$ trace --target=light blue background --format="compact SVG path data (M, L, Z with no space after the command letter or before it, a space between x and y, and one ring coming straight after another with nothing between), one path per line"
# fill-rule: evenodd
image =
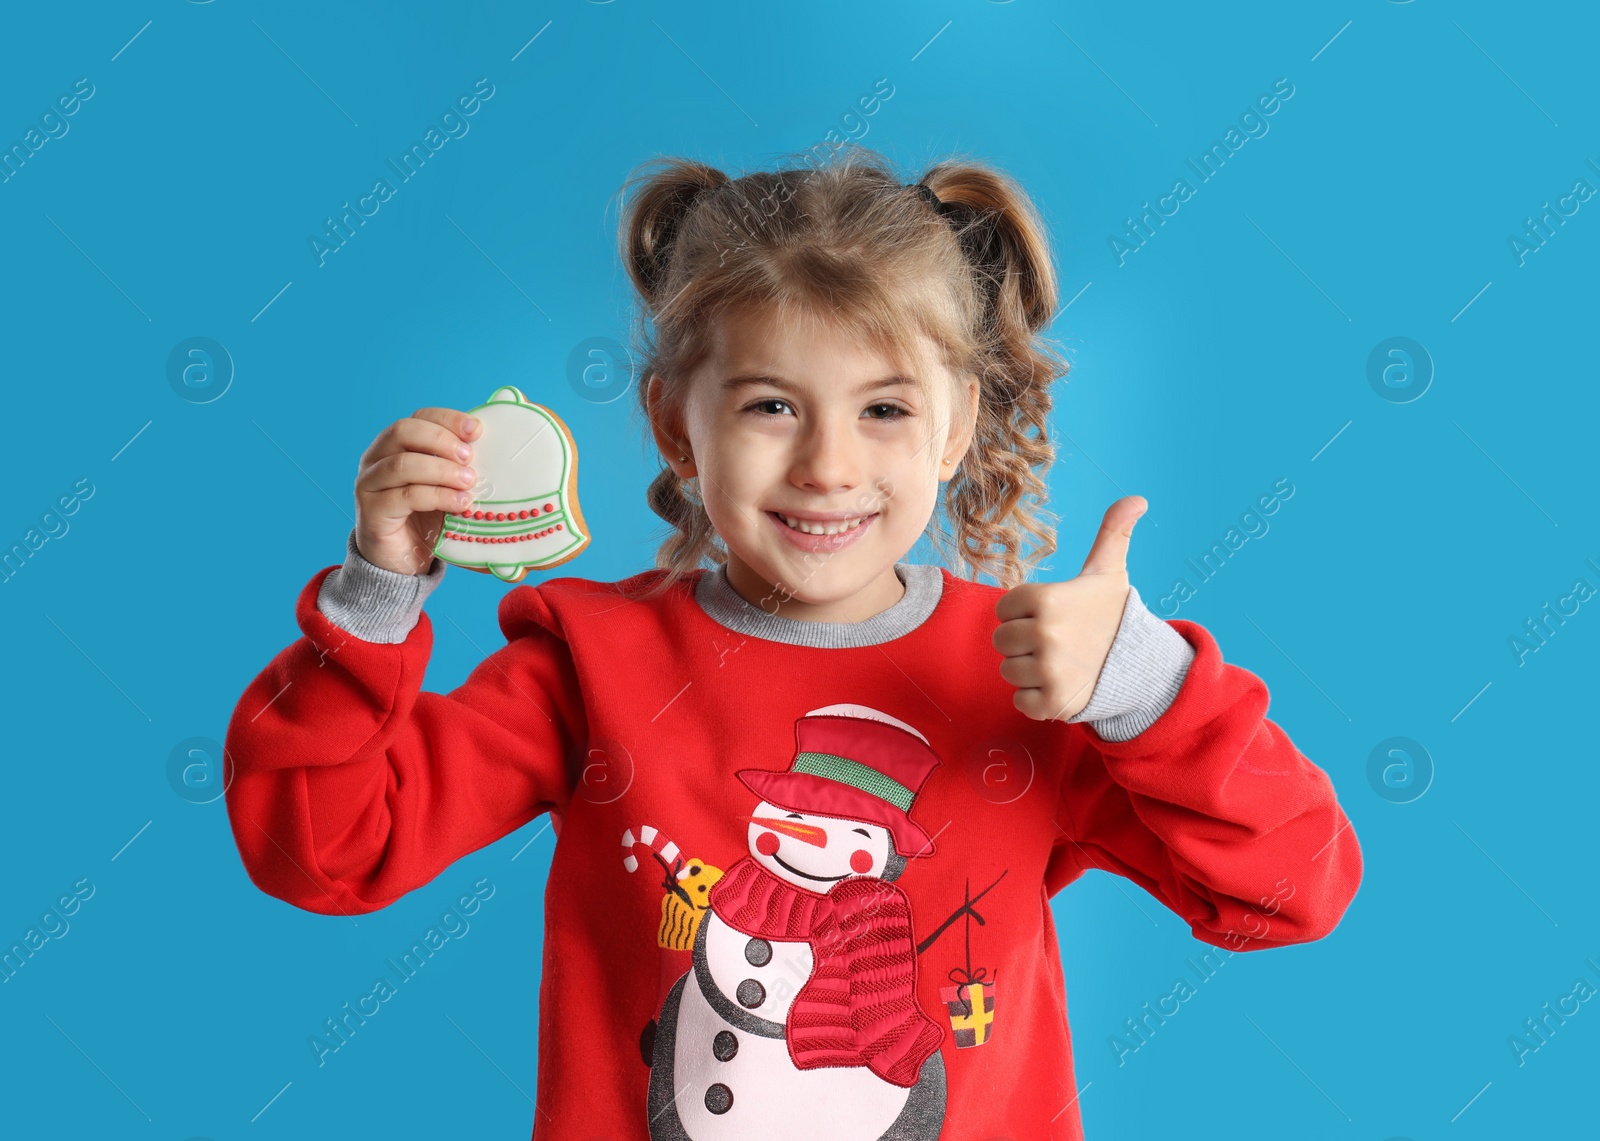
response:
M1122 1067L1106 1042L1205 950L1176 917L1131 883L1093 872L1056 900L1086 1132L1091 1139L1291 1134L1308 1138L1574 1136L1592 1125L1600 1004L1586 1004L1520 1067L1508 1039L1583 978L1600 987L1591 824L1598 783L1592 721L1600 601L1589 601L1520 665L1508 639L1581 578L1600 587L1592 454L1598 201L1585 205L1520 266L1507 240L1581 178L1600 186L1593 10L1572 2L1512 11L1489 4L939 5L158 3L9 7L0 85L0 143L19 138L81 76L96 92L0 191L8 454L0 543L15 544L82 478L95 493L0 589L8 747L0 942L17 941L82 876L96 893L0 992L0 1073L5 1125L81 1137L526 1136L533 1122L542 889L553 840L543 820L466 859L388 910L350 920L305 914L257 892L241 869L221 802L191 804L168 783L168 753L189 737L218 739L246 682L294 635L292 600L311 573L342 557L356 459L381 425L426 403L469 405L509 381L557 409L580 440L593 547L562 572L613 580L648 566L657 533L642 496L650 464L632 399L590 404L566 382L567 355L587 337L623 337L630 296L615 250L618 187L650 155L689 154L738 173L817 143L881 77L895 86L863 137L917 174L955 148L1009 169L1037 198L1057 248L1072 374L1058 389L1052 494L1063 542L1050 576L1075 574L1106 506L1124 493L1150 500L1131 545L1130 575L1152 607L1231 526L1259 531L1180 609L1271 688L1271 716L1333 779L1363 847L1366 879L1339 929L1321 943L1237 956ZM481 876L497 888L471 926L320 1069L307 1041ZM320 268L309 241L482 76L496 93L440 153ZM1281 76L1293 99L1122 266L1108 243ZM430 604L438 637L429 686L447 689L496 644L497 582L458 572ZM197 335L225 345L237 374L212 403L183 400L167 382L168 352ZM1368 353L1395 335L1421 342L1436 372L1420 399L1395 403L1368 385ZM1420 799L1367 777L1374 746L1397 735L1421 743L1435 771ZM1296 488L1262 532L1239 518L1281 478Z

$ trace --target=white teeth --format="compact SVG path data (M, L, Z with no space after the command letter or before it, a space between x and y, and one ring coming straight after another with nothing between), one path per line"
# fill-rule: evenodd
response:
M808 534L819 535L831 535L855 529L865 520L865 516L847 520L827 523L799 519L778 513L780 518L791 528Z

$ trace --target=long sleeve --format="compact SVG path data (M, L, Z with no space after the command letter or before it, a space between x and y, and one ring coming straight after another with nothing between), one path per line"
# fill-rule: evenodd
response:
M538 590L524 586L505 596L499 618L509 643L480 663L463 685L446 695L421 690L432 641L431 625L419 605L429 586L413 587L412 610L388 642L366 640L335 624L317 605L333 567L315 576L298 598L297 620L304 635L276 656L246 690L233 713L225 748L232 770L225 797L236 844L251 880L267 894L321 915L375 911L434 878L453 861L508 834L545 811L563 811L573 787L574 756L584 734L582 701L568 648Z
M1318 940L1334 929L1354 896L1363 871L1359 844L1326 773L1302 755L1282 729L1266 716L1270 696L1262 680L1247 670L1224 662L1214 638L1197 623L1173 619L1167 623L1195 650L1175 699L1146 729L1124 741L1107 740L1091 726L1079 726L1081 747L1063 775L1057 819L1061 832L1046 884L1051 895L1090 866L1116 872L1142 885L1189 924L1196 939L1238 951Z

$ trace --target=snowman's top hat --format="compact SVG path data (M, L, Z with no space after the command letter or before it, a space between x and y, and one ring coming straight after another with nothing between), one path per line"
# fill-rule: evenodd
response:
M890 831L896 852L908 858L933 854L933 841L907 814L926 780L941 762L922 735L903 722L861 705L832 705L810 712L795 722L796 752L787 771L739 769L737 777L762 799L796 812L809 812L879 824Z

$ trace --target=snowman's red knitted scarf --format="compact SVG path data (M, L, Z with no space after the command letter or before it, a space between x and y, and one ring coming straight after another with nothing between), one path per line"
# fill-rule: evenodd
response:
M889 881L855 876L835 884L825 896L789 885L748 856L736 862L712 889L708 901L719 917L738 931L768 939L808 941L814 954L813 972L790 1006L785 1025L789 1053L798 1069L865 1065L887 1082L908 1088L916 1084L923 1061L941 1045L945 1032L922 1012L915 994L915 954L909 901L903 892Z

